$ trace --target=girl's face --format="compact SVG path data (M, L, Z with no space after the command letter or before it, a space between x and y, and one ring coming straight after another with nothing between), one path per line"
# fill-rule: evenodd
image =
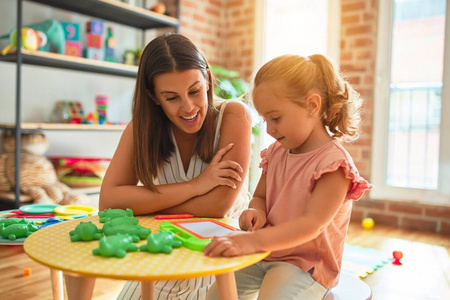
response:
M210 89L207 81L200 70L194 69L183 71L166 73L154 76L154 82L156 99L154 99L155 103L161 106L166 115L173 124L175 129L177 128L183 132L192 134L198 132L201 128L206 117L208 102L207 91Z
M265 120L267 124L267 133L277 140L284 148L295 154L305 152L308 147L308 140L316 127L316 123L309 113L307 109L300 106L289 99L285 95L286 86L278 81L273 83L263 83L256 87L253 92L253 102L255 107L258 112Z

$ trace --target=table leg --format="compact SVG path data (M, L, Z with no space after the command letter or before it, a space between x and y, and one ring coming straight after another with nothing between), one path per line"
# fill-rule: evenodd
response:
M68 298L70 300L76 299L77 300L91 300L92 298L95 282L96 278L84 277L73 276L66 274L64 274Z
M235 277L234 272L230 272L222 274L218 275L215 275L216 281L219 297L219 299L224 300L237 300L238 298Z
M53 300L62 300L64 299L63 288L63 284L62 271L57 270L53 269L50 268L51 281L52 287Z
M153 300L154 298L154 281L141 281L141 300Z

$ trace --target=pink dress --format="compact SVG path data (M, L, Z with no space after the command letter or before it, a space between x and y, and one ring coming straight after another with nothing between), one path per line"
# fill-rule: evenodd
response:
M266 175L266 198L267 220L265 227L277 225L300 216L303 212L317 181L325 173L335 171L342 167L346 177L352 182L345 200L333 220L319 236L311 241L293 248L272 252L265 260L270 261L284 261L299 267L306 272L312 273L312 277L326 288L329 289L336 285L340 270L343 250L352 207L352 200L359 200L365 191L373 187L360 176L349 154L335 139L321 147L307 153L297 154L291 154L277 142L273 143L269 148L261 152L262 161L260 165ZM301 233L302 228L291 228Z

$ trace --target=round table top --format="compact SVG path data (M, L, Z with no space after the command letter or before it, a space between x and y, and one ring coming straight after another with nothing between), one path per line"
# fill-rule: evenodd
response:
M99 222L98 216L91 216L49 226L39 230L28 237L24 243L24 250L31 258L48 267L68 273L89 277L100 277L117 279L146 281L180 279L198 277L223 273L243 268L259 261L267 256L270 252L260 253L230 258L219 257L215 258L204 256L202 251L194 251L184 247L173 249L172 254L155 254L147 252L128 252L124 258L106 257L93 255L92 250L99 247L99 241L71 242L69 232L75 229L79 222L92 221L99 229L104 225ZM153 216L138 216L139 224L147 228L151 228L153 233L159 232L159 225L162 220L155 220ZM225 219L217 219L229 225L232 220ZM146 244L146 239L138 241L137 245Z

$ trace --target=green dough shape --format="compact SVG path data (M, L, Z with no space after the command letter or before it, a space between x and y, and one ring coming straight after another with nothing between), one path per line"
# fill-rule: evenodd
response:
M127 208L126 210L120 209L113 209L109 208L111 209L106 209L99 212L98 214L100 223L104 223L113 219L121 217L134 217L133 212L132 210Z
M99 242L99 248L93 249L93 255L99 255L105 257L113 257L124 258L127 252L133 252L138 250L138 246L131 243L134 242L133 241L131 236L122 234L117 234L117 235L106 237L102 237Z
M139 220L133 217L119 217L106 222L105 223L102 229L103 233L107 236L110 236L118 234L127 234L133 237L133 243L146 238L151 234L151 229L142 226L138 224Z
M75 229L69 232L70 238L72 242L83 241L99 240L103 236L101 230L97 228L97 226L90 221L88 222L81 222L77 225Z
M1 236L6 239L14 240L18 238L28 237L28 236L39 229L39 226L38 226L34 224L26 224L22 223L24 224L15 224L9 225L7 228L4 224L0 224L0 236Z
M170 254L174 248L178 248L182 246L182 242L175 239L175 234L171 232L159 232L155 234L150 234L147 239L147 244L141 246L139 251L147 251L153 253L165 253Z

